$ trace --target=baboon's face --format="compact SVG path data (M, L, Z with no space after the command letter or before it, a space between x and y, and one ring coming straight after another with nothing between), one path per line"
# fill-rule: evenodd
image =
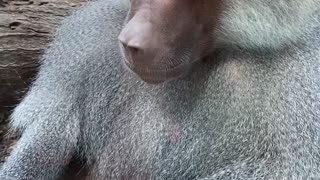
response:
M221 2L223 0L130 0L131 7L127 17L126 24L119 36L123 53L125 57L125 65L145 81L149 83L160 83L183 75L189 70L193 63L209 53L213 49L214 33L219 18Z

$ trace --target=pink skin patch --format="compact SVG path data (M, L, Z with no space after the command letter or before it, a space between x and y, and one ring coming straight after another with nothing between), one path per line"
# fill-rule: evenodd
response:
M169 138L169 140L173 143L175 143L181 139L183 134L181 126L177 123L173 123L175 124L170 124L168 128Z

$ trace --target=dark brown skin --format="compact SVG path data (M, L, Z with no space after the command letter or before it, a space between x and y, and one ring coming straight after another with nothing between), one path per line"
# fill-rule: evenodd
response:
M214 41L213 32L218 25L222 4L222 0L132 0L129 14L127 18L127 22L119 37L123 53L125 57L124 64L144 81L155 84L159 83L182 76L187 73L193 63L204 57L214 49Z

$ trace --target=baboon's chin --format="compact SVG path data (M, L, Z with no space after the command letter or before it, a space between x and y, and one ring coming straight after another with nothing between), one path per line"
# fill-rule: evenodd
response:
M182 64L172 68L156 68L157 66L150 67L146 66L144 67L140 66L136 66L126 63L125 62L126 67L133 73L139 77L140 79L149 84L159 84L176 79L185 75L188 71L190 68L190 64Z
M160 84L171 80L176 79L181 76L182 73L174 71L162 70L164 71L143 71L145 72L137 71L133 70L133 74L134 72L140 79L149 84Z
M140 77L145 83L154 85L158 85L163 83L167 81L168 80L162 79L163 80L157 79L146 78Z

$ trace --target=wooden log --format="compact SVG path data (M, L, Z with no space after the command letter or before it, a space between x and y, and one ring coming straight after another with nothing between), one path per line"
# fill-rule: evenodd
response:
M39 57L47 46L55 29L60 23L63 18L72 12L76 8L82 4L87 0L0 0L0 113L8 110L15 106L26 91L28 86L34 77L37 71Z

